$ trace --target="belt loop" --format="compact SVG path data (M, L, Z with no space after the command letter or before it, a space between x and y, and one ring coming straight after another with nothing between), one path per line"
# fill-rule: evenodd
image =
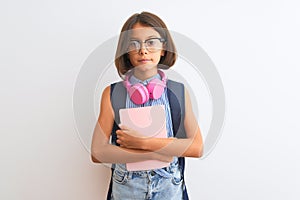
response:
M171 171L170 165L166 167L165 168L165 169L169 174Z
M133 172L131 171L126 172L128 173L127 177L128 175L128 179L132 179Z
M151 170L150 172L151 176L154 176L156 174L154 170Z

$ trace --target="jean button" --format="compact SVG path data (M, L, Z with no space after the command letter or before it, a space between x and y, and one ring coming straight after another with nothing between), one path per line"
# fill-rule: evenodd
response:
M150 174L152 175L150 176L154 176L155 175L155 171L151 170Z

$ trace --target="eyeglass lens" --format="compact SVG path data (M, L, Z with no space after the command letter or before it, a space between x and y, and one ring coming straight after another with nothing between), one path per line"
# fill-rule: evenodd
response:
M144 42L136 40L132 40L129 42L129 46L128 51L131 52L139 52L141 48L141 43L143 43L145 44L145 48L150 52L155 52L162 49L162 44L163 40L160 38L151 38L144 41Z

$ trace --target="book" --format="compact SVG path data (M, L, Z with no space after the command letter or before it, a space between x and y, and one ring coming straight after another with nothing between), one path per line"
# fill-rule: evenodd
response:
M131 129L136 130L140 135L134 135L140 137L148 137L163 138L167 138L166 120L165 109L164 105L155 105L157 106L152 106L133 108L120 109L119 111L121 124L126 126ZM130 163L126 163L126 167L128 171L132 171L149 170L161 168L169 166L170 163L157 160L148 160L144 161Z

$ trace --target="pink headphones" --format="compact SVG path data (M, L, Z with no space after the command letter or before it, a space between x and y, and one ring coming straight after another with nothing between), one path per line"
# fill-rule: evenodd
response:
M166 77L164 73L160 70L158 70L158 74L161 76L162 80L160 80L156 78L152 79L145 87L142 83L137 83L133 85L130 84L129 80L130 76L131 78L132 72L128 75L126 76L124 81L123 83L125 87L126 88L131 100L136 104L142 104L146 102L150 99L156 99L160 98L163 93L166 86Z

